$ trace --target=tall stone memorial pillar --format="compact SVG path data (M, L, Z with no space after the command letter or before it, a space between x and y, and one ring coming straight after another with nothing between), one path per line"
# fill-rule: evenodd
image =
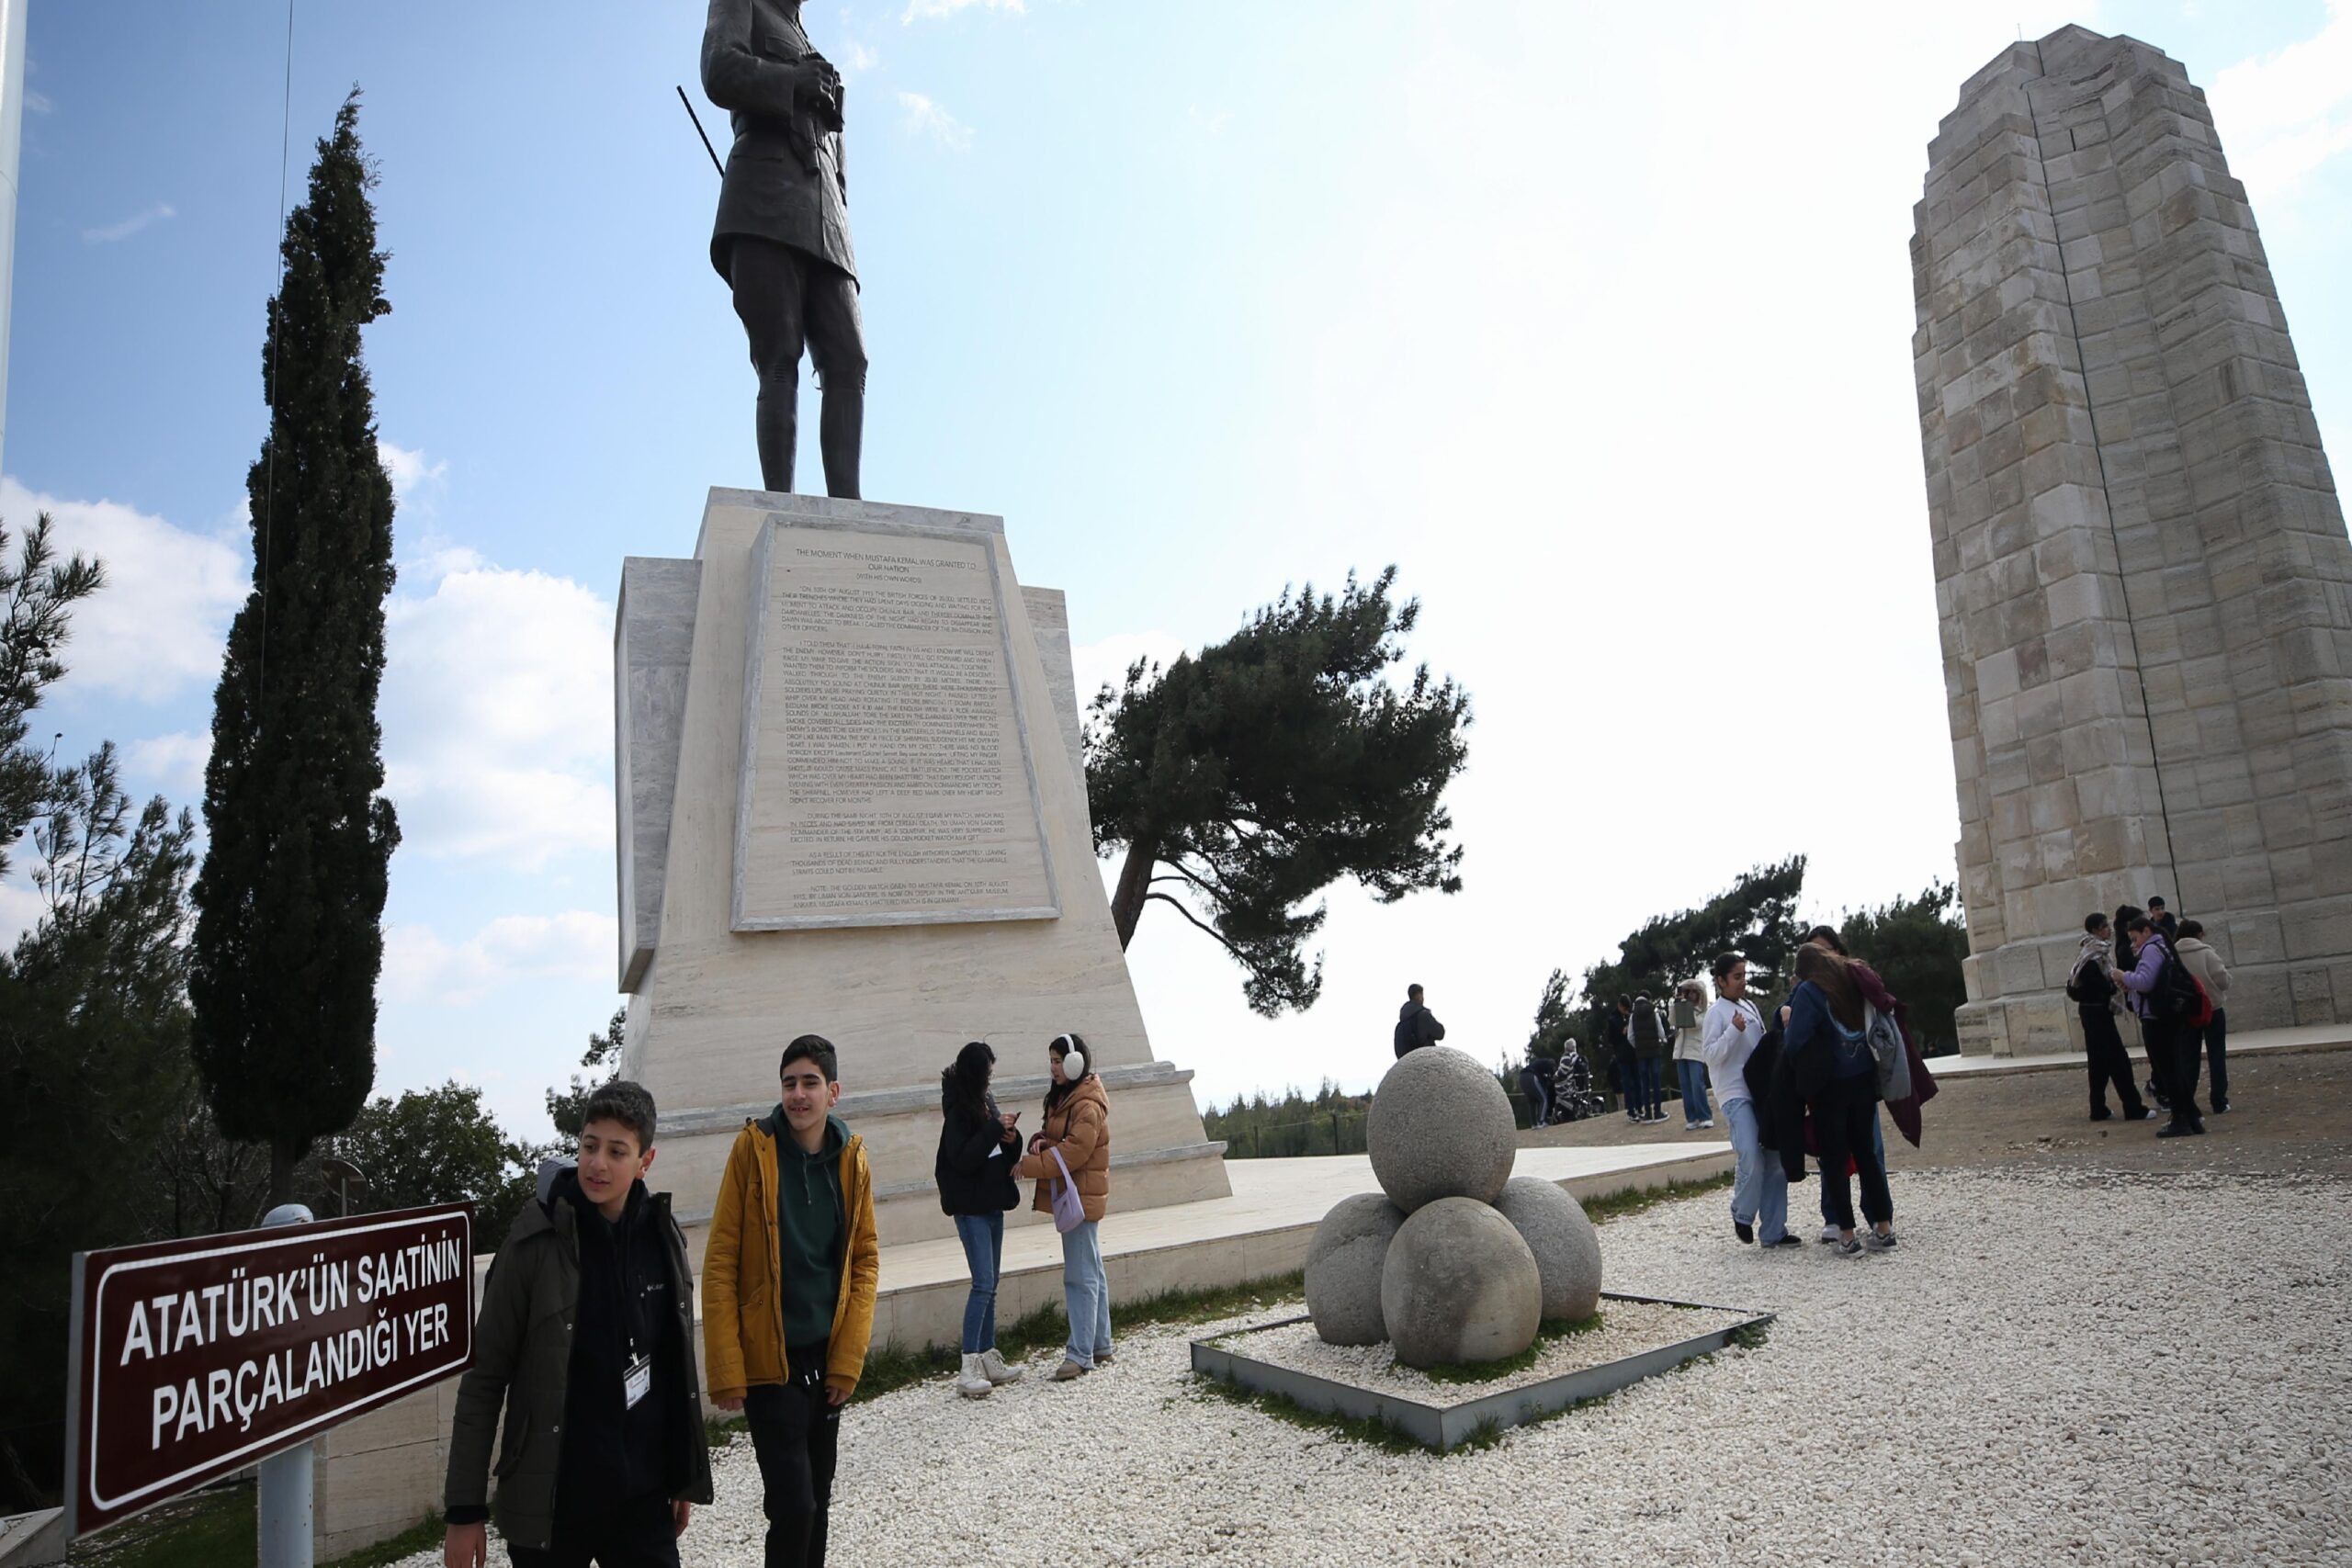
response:
M1913 343L1962 833L1958 852L1970 947L1962 1048L2001 1055L2064 1048L2078 1027L2062 992L2086 912L2163 894L2180 915L2200 919L2232 968L2234 1029L2352 1020L2352 547L2255 221L2199 89L2157 49L2072 27L2006 50L1968 81L1933 142L1912 245L1917 325Z
M1110 917L1089 827L1067 625L1060 593L1019 584L998 518L794 494L712 490L694 558L626 560L615 634L621 987L629 996L623 1072L647 1085L661 1106L660 1169L697 1255L727 1154L744 1121L772 1109L782 1048L801 1032L822 1033L840 1049L842 1115L867 1143L884 1245L952 1235L933 1182L942 1070L969 1039L997 1048L996 1098L1037 1128L1050 1039L1067 1031L1084 1036L1111 1099L1113 1207L1122 1211L1228 1195L1220 1144L1206 1141L1185 1072L1154 1057Z

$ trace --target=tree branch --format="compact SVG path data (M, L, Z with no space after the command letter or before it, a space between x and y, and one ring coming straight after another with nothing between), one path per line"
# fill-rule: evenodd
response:
M1168 903L1197 929L1216 941L1238 961L1255 972L1243 952L1214 929L1202 921L1180 900L1167 894L1154 892L1146 895L1147 901L1156 900Z

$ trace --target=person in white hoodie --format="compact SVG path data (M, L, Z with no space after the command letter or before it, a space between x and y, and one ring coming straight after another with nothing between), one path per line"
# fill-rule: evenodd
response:
M1736 1156L1736 1174L1730 1213L1738 1241L1773 1247L1803 1245L1787 1232L1787 1178L1780 1159L1768 1154L1763 1145L1759 1111L1749 1093L1745 1068L1764 1034L1764 1022L1757 1005L1747 996L1747 963L1742 954L1728 952L1713 960L1712 974L1718 995L1702 1024L1701 1055L1729 1131Z
M2181 921L2175 953L2203 987L2212 1006L2212 1017L2202 1032L2202 1043L2211 1078L2210 1108L2218 1114L2229 1111L2224 1000L2231 983L2230 972L2218 953L2203 940L2204 927L2197 920ZM2196 1052L2187 1052L2184 1056L2193 1075Z
M1708 1098L1709 1076L1701 1050L1703 1015L1709 1005L1704 981L1693 978L1675 987L1671 1007L1674 1039L1672 1053L1687 1131L1709 1130L1715 1126Z

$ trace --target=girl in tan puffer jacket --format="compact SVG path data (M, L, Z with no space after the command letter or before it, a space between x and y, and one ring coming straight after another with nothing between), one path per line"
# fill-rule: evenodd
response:
M1107 1281L1097 1227L1107 1209L1110 1141L1108 1099L1080 1036L1063 1033L1047 1046L1053 1084L1046 1099L1042 1130L1033 1136L1014 1175L1037 1181L1033 1208L1049 1213L1066 1165L1081 1201L1085 1222L1062 1234L1066 1308L1070 1328L1065 1359L1051 1375L1052 1381L1071 1381L1114 1360Z

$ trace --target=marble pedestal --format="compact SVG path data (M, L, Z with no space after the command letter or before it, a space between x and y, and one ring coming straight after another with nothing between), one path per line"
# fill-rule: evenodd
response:
M967 1040L986 1040L998 1050L997 1099L1038 1124L1049 1039L1074 1031L1088 1039L1112 1101L1114 1208L1141 1209L1227 1195L1221 1145L1206 1141L1184 1070L1155 1058L1127 975L1091 849L1065 614L1059 593L1019 585L998 518L876 503L713 489L693 559L627 559L616 628L620 982L630 997L622 1073L650 1089L660 1108L658 1181L672 1192L696 1256L729 1148L743 1122L773 1106L782 1046L801 1032L822 1033L840 1050L842 1114L869 1149L885 1246L952 1234L933 1184L941 1072ZM1041 1223L1024 1205L1008 1222Z

